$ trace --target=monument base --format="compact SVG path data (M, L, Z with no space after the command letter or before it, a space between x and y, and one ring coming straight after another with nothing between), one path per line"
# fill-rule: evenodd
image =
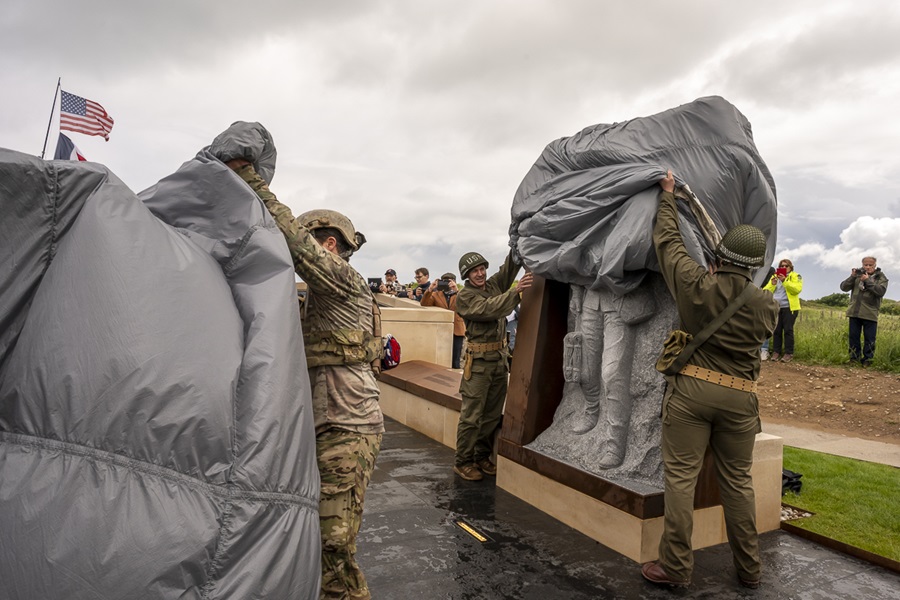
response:
M497 486L606 546L640 563L658 559L658 546L663 530L663 516L642 518L577 490L501 455L498 459ZM757 434L752 471L757 511L757 527L760 532L775 530L780 527L782 451L782 439L768 434ZM692 545L696 549L727 542L723 512L720 505L695 509Z
M451 448L455 448L461 400L458 390L461 376L461 372L420 360L412 360L403 363L396 368L382 373L379 382L381 393L379 403L385 415Z
M606 546L639 563L656 559L663 526L663 493L640 494L594 475L540 454L501 436L497 461L497 486ZM380 380L382 409L385 415L451 448L455 448L460 402L458 390L461 373L426 361L412 360L383 373ZM752 473L757 509L757 526L760 533L780 528L782 451L782 438L762 433L757 435ZM702 476L698 486L692 542L695 549L726 542L724 519L712 473Z

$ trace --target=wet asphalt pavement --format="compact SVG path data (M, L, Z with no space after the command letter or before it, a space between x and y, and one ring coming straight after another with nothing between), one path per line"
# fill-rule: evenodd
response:
M821 600L828 599L900 600L900 575L777 530L761 536L764 574L759 590L746 590L738 585L727 544L697 551L692 587L680 590L661 589L641 579L639 565L548 516L495 486L493 477L480 482L467 482L452 474L453 450L388 418L387 430L366 499L363 526L359 536L357 555L375 600L536 600L614 598L700 598L713 599L748 598ZM466 527L485 538L482 542L462 527Z

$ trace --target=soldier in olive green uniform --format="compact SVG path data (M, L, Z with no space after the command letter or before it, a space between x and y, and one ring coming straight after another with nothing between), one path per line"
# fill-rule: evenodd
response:
M508 384L508 353L506 345L506 317L519 303L519 293L531 286L532 274L526 273L516 286L512 287L521 265L514 262L511 252L498 273L487 279L486 272L489 263L482 255L470 251L459 260L461 278L468 281L457 295L456 311L465 320L467 345L460 388L462 403L458 428L454 472L466 480L475 481L483 479L483 474L494 475L497 471L490 458L493 451L493 436L500 422Z
M294 220L289 208L279 202L266 183L246 160L237 159L226 162L262 199L285 237L297 272L308 285L308 293L301 311L302 325L315 419L317 459L321 478L320 525L322 540L322 599L371 599L364 576L355 559L356 539L361 524L365 492L378 454L384 429L376 377L382 350L380 326L380 313L367 283L346 261L366 240L345 216L330 210L311 211Z
M695 351L681 373L671 378L663 404L662 450L665 474L665 515L658 562L646 563L642 568L643 577L658 584L689 585L693 566L691 541L694 489L707 446L712 449L726 523L726 531L741 585L757 588L761 574L753 488L750 474L755 437L760 430L756 384L760 367L760 345L773 332L779 311L775 299L752 284L750 269L763 265L766 247L765 234L751 225L740 225L728 231L716 249L718 269L712 274L687 254L678 225L674 179L670 171L661 184L658 214L653 236L662 275L675 300L683 330L696 335L748 286L754 286L748 301Z

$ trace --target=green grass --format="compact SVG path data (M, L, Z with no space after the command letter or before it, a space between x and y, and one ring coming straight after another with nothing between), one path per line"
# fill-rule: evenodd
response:
M812 517L791 521L796 526L900 562L900 469L884 465L835 456L786 446L784 450L784 468L803 474L801 494L787 493L782 500L786 503L816 514Z
M839 365L849 363L848 339L848 320L843 309L825 306L804 302L795 325L795 359L803 363L821 365ZM900 373L900 316L881 314L878 321L878 327L876 349L872 367L878 370Z

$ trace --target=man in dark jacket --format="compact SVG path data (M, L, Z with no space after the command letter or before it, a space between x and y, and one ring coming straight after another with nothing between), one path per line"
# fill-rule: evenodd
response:
M851 275L840 284L840 290L851 293L847 315L849 319L849 350L851 363L858 362L867 367L874 357L877 323L880 306L888 285L888 279L880 269L876 267L876 258L869 256L862 259L862 267L852 269ZM862 348L860 346L860 336L861 332L864 340Z
M659 560L642 565L642 576L655 583L671 586L689 586L694 561L691 544L694 491L706 449L710 448L714 457L729 543L740 583L746 587L758 588L761 569L755 515L754 492L750 473L756 434L761 431L756 390L760 364L760 345L774 330L779 308L772 296L756 287L751 280L751 269L763 266L767 239L758 228L743 224L730 229L716 248L717 267L709 270L696 263L686 251L678 223L674 177L670 171L660 183L662 189L653 237L662 274L675 300L682 328L695 336L749 286L754 286L748 300L695 351L681 372L670 379L663 405L662 452L665 476L665 506L664 529L659 548Z
M488 261L478 252L468 252L459 261L460 275L467 282L457 295L456 310L465 321L467 345L464 361L464 372L460 387L462 402L458 428L454 472L465 480L474 481L483 480L483 474L496 475L496 469L490 458L493 450L493 435L500 422L508 384L508 371L506 339L506 316L519 304L519 293L531 286L532 274L527 272L515 286L512 286L520 267L510 253L498 273L487 278Z

